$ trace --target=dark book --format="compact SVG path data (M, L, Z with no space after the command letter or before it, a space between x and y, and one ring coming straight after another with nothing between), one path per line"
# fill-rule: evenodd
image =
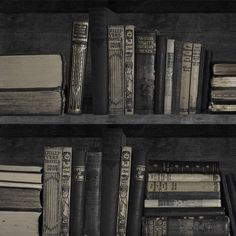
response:
M121 147L125 145L125 137L121 129L111 129L109 130L105 130L103 136L103 151L102 169L103 167L102 176L102 201L101 224L101 235L116 235L116 227L117 223L116 221L118 201L119 183L120 163L121 151Z
M164 112L164 94L165 78L165 74L166 54L166 47L167 37L162 35L158 35L157 37L157 41L156 64L156 70L155 77L156 75L155 82L155 95L154 110L156 114L163 114Z
M143 210L144 196L145 187L146 171L147 170L146 165L146 152L140 149L134 149L133 156L133 162L131 174L130 200L129 203L128 221L127 232L127 236L140 235L141 233L141 226Z
M92 236L100 236L100 228L101 206L101 185L102 163L102 153L100 152L87 152L86 155L87 162L86 169L86 183L85 190L86 194L85 203L85 212L84 231L84 235Z
M86 169L86 156L85 149L80 149L76 150L77 149L73 150L72 172L72 179L71 200L71 235L83 236L84 223L84 219L85 193L85 183L86 175L85 177Z
M163 217L186 217L209 216L224 216L225 214L225 209L222 207L208 207L204 208L200 207L198 208L194 207L188 208L166 208L162 207L164 208L144 208L144 216L149 217L158 217L156 216Z
M227 216L218 216L214 217L181 217L183 218L178 217L174 218L175 217L161 217L149 218L145 217L143 220L143 235L152 236L157 236L155 235L162 236L187 236L191 235L198 236L227 236L230 234L229 219Z
M154 113L154 97L155 75L155 67L156 61L155 63L156 51L156 33L144 32L136 32L135 38L136 56L136 74L135 97L135 112L138 114L150 114Z
M148 170L149 172L170 173L198 173L211 174L219 173L219 164L218 162L214 162L194 161L167 161L153 160L149 160L148 166Z

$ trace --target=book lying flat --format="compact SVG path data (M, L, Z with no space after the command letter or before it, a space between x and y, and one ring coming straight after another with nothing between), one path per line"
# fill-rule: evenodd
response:
M42 167L38 166L25 166L21 165L23 166L17 165L0 165L0 171L5 171L20 172L24 172L37 173L41 173L42 169Z
M19 188L23 188L38 189L42 189L42 184L36 183L30 183L14 182L6 182L0 181L0 187L4 187Z
M214 64L213 67L213 74L216 75L236 75L236 63L224 63L220 64L220 63L218 64Z
M40 173L33 173L15 172L1 172L0 170L0 181L13 182L33 183L42 183L42 174Z
M236 76L218 76L216 77L212 77L211 82L211 87L214 88L236 88Z
M236 112L236 104L215 104L211 103L208 108L210 112L223 113L232 112Z

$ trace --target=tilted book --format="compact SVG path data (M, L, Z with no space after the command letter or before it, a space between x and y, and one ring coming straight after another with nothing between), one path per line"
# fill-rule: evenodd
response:
M109 113L118 115L119 114L124 114L124 26L122 25L110 25L108 28L108 49L109 81Z
M72 53L71 68L70 85L70 89L68 103L68 112L71 113L81 113L82 111L82 103L83 91L83 87L85 76L86 60L87 54L88 34L88 30L89 24L90 23L86 22L74 21L76 22L73 22L72 45Z
M121 163L120 172L120 176L119 197L118 201L117 220L117 230L116 235L119 236L126 236L127 224L129 201L130 183L131 172L132 154L132 148L127 146L122 147Z

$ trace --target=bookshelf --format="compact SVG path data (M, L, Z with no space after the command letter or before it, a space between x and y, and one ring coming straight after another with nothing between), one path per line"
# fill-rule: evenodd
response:
M236 115L217 115L207 114L185 115L142 115L126 116L92 115L92 93L91 89L93 81L91 74L91 53L89 44L87 71L87 78L85 82L84 107L85 115L65 115L61 117L51 116L0 116L0 162L8 164L20 164L43 165L43 146L72 146L73 150L80 146L95 147L102 151L104 129L117 129L124 133L127 139L127 144L136 147L145 147L149 159L171 160L220 161L222 171L228 173L235 173L236 167ZM235 61L236 19L236 2L232 0L225 1L221 0L188 0L120 1L101 1L57 0L53 1L45 0L2 0L0 4L0 54L12 54L61 53L65 56L66 64L66 87L69 76L71 45L71 30L73 21L88 19L90 7L106 7L119 14L119 22L125 24L129 23L143 27L154 28L175 38L202 42L208 48L213 51L213 61Z

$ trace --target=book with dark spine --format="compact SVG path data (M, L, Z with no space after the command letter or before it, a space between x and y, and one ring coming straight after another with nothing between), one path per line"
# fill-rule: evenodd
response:
M185 42L183 45L182 66L181 82L180 97L180 114L188 114L189 112L189 98L191 74L192 55L192 52L193 44L189 42Z
M72 179L71 200L71 230L71 235L83 236L84 220L84 215L85 193L85 184L86 162L86 158L85 149L81 149L73 151L72 173Z
M88 35L88 30L89 24L90 23L86 22L74 21L76 22L73 22L72 45L72 55L71 68L70 85L70 89L68 103L68 113L74 113L78 114L82 112L83 85L85 77L85 73L87 53Z
M122 25L110 25L108 28L108 54L109 76L109 114L118 115L124 114L124 26Z
M141 233L141 226L143 210L144 196L145 187L146 171L147 171L146 164L146 153L144 150L138 149L134 149L133 154L133 161L131 175L130 199L129 202L128 220L127 231L127 236L140 235Z
M128 115L133 115L134 113L134 72L135 58L134 54L135 50L134 39L134 26L132 25L126 25L125 28L125 38L124 59L124 93L125 99L124 97L125 114Z
M103 152L102 169L103 167L102 176L102 197L101 201L102 205L101 210L101 235L116 235L116 224L117 208L119 188L120 159L121 155L121 147L125 145L126 139L121 129L109 129L104 131L103 136L103 147L102 154Z
M171 114L172 110L172 95L173 79L174 61L174 56L175 40L173 39L167 39L166 54L165 76L165 86L164 105L164 114Z
M155 76L156 74L155 83L155 95L154 110L156 114L163 114L164 112L164 93L165 79L165 75L166 55L166 48L167 38L166 36L158 35L157 38L157 44L156 63L156 71Z
M181 217L176 218L172 217L161 217L149 218L145 217L143 222L144 230L144 235L153 236L159 235L157 236L190 236L188 235L200 236L204 235L211 236L227 236L230 234L229 219L227 216L217 216L215 217L185 217L179 218Z
M85 204L85 212L84 231L84 235L93 236L100 236L100 228L101 206L101 185L102 163L102 153L100 152L87 152L86 155L87 162L86 171L86 182L85 189L86 193Z
M191 75L190 85L189 100L189 112L190 114L194 114L197 113L197 99L199 95L198 93L199 89L198 90L199 86L200 66L201 54L202 49L202 45L198 43L194 43L193 46L192 56Z
M194 173L211 174L215 174L219 173L219 164L218 162L190 161L171 161L165 160L167 161L155 160L149 160L149 164L148 167L149 172L168 173Z
M132 148L127 146L123 146L122 149L121 161L120 174L119 198L118 200L117 221L117 230L116 235L119 236L126 236L127 225L128 211L129 196L130 184L131 169L132 157Z
M155 73L156 41L156 33L144 32L136 32L135 36L136 68L136 74L135 97L135 112L138 114L152 114L154 109L154 95L155 77Z

